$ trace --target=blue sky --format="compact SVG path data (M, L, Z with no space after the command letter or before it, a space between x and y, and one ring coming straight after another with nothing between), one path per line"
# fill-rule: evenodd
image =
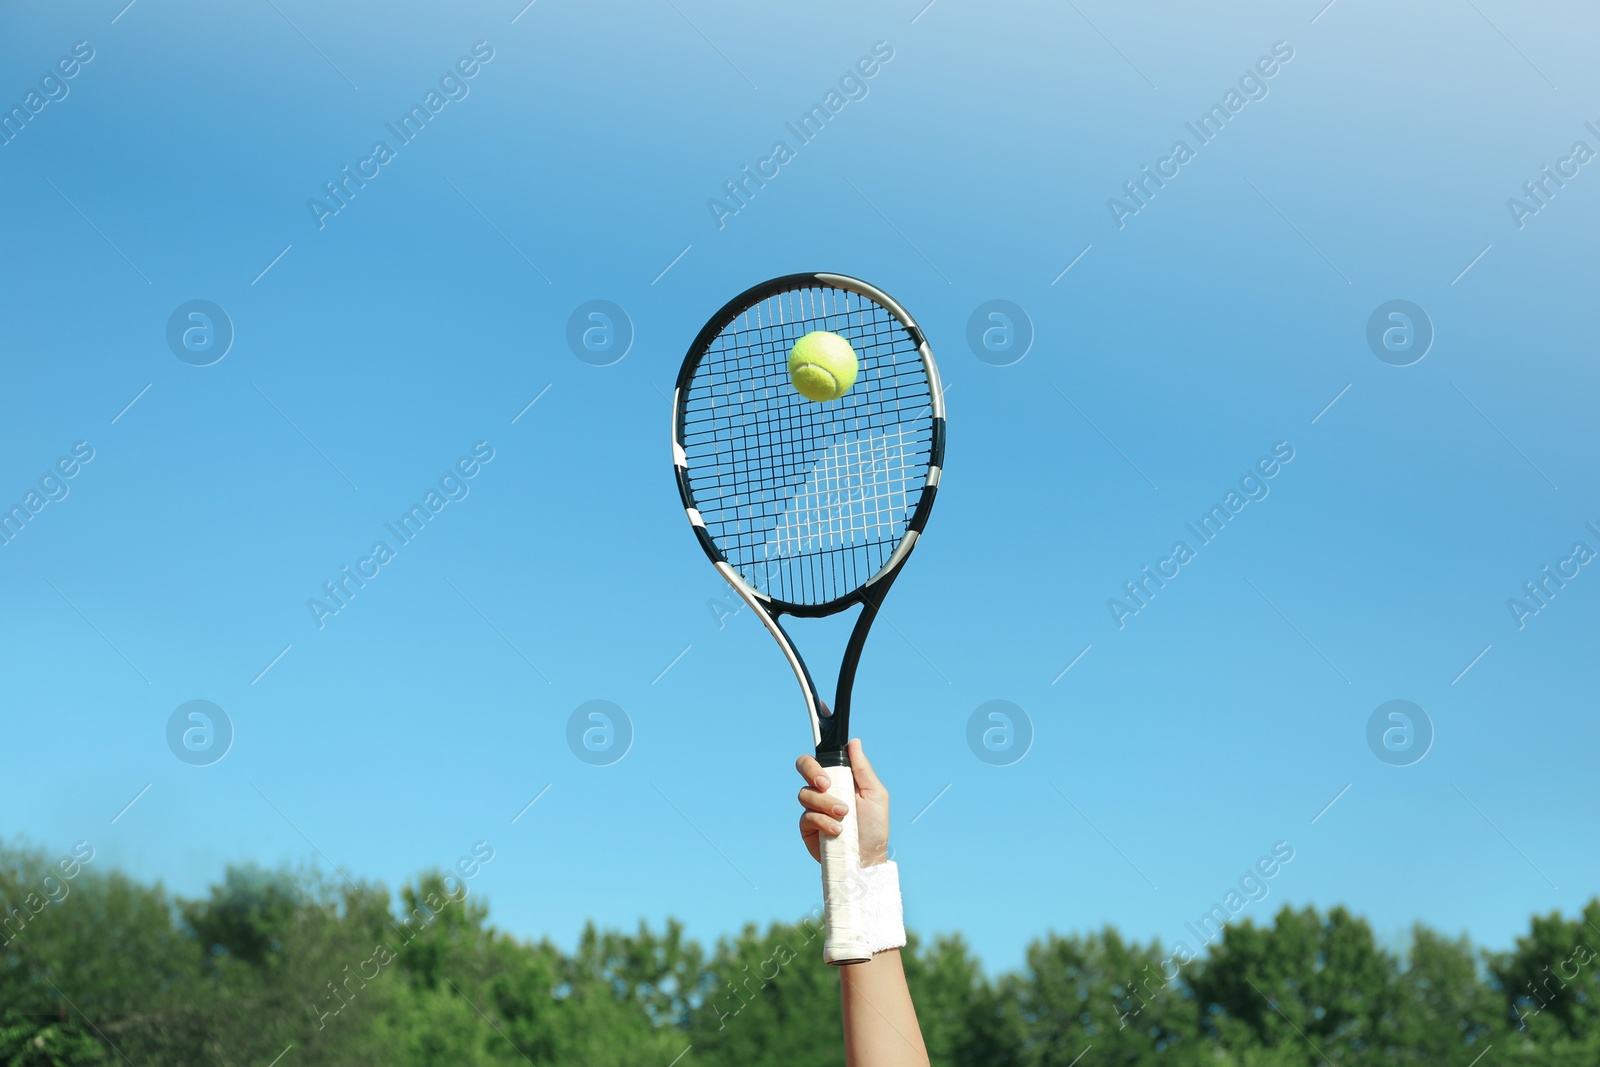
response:
M1352 907L1396 945L1414 921L1503 947L1535 912L1578 908L1600 885L1591 833L1600 580L1584 565L1520 629L1506 602L1583 542L1600 552L1591 289L1600 164L1582 163L1520 227L1507 202L1583 142L1600 152L1592 11L1558 3L1532 19L1507 3L1186 5L881 3L760 10L723 3L238 6L121 1L11 12L0 40L0 105L18 107L79 41L93 52L0 150L8 254L0 265L0 500L20 504L80 441L94 452L0 551L3 596L0 833L61 852L85 838L101 862L194 894L236 861L330 866L391 883L491 842L496 856L477 881L505 929L570 945L588 917L610 927L681 916L702 939L811 908L819 882L796 837L791 762L809 735L785 662L749 612L720 619L727 593L691 538L669 475L667 395L685 348L710 311L756 280L807 268L864 276L897 296L925 326L949 389L949 463L927 537L890 598L858 677L855 725L892 789L910 925L964 934L990 968L1015 967L1032 937L1104 926L1171 943L1281 840L1295 849L1249 917L1285 904ZM1294 457L1120 629L1108 604L1278 446ZM320 629L307 605L476 448L493 457ZM991 699L1020 705L1035 736L1021 761L993 767L967 749L968 716ZM1422 760L1395 767L1367 747L1368 717L1397 698L1422 707L1436 736ZM191 699L221 706L235 733L224 759L194 767L168 749L168 718ZM968 317L991 299L1022 307L1035 335L1022 361L994 367L967 346ZM621 361L598 367L568 349L567 319L591 299L623 307L635 337ZM1424 359L1395 367L1367 347L1368 317L1393 299L1421 306L1435 335ZM595 767L568 749L568 717L592 699L624 708L634 736L622 760ZM167 345L168 318L194 299L222 307L235 334L223 359L195 367ZM877 47L892 52L808 144L786 130ZM794 156L721 227L708 201L783 140ZM1277 48L1291 52L1207 144L1187 130ZM307 205L383 139L394 155L331 217ZM1132 215L1107 204L1180 141L1194 154ZM801 648L831 677L841 628L796 625ZM450 98L408 144L386 130L432 89ZM440 84L478 45L474 74Z

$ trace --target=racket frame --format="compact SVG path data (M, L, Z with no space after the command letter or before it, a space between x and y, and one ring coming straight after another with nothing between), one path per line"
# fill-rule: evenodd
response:
M895 300L869 283L838 273L810 272L780 276L752 287L732 299L710 318L691 344L678 375L674 392L672 431L675 476L682 504L700 545L721 576L754 611L782 650L800 685L810 719L816 758L824 768L836 768L830 793L837 793L850 809L841 836L821 841L829 929L854 927L854 895L859 861L852 772L846 750L853 684L868 633L886 595L921 536L938 489L944 460L945 412L940 374L925 335L910 314ZM746 582L713 541L694 499L684 438L684 424L689 385L715 338L739 316L773 296L810 286L840 289L877 303L902 325L921 359L928 383L931 412L928 473L902 539L873 577L849 593L822 604L797 604L762 593ZM832 708L824 703L802 655L782 624L781 617L818 618L834 615L858 604L861 609L843 653ZM824 952L828 963L839 964L865 962L872 953L858 936L832 939Z
M855 278L834 273L812 272L786 275L759 284L731 299L710 319L692 342L675 384L672 430L675 477L682 504L703 551L735 592L752 607L782 649L805 695L818 760L824 766L847 766L846 748L852 687L867 635L886 595L924 530L941 478L945 438L945 412L939 370L922 329L897 301L872 285ZM743 579L714 543L697 508L690 481L683 435L688 386L713 340L739 315L775 295L812 286L838 288L876 302L899 322L915 345L927 377L932 411L928 473L902 539L876 574L852 592L822 604L796 604L758 591ZM859 604L862 609L845 648L832 707L824 704L802 656L780 621L780 617L815 618L831 616Z

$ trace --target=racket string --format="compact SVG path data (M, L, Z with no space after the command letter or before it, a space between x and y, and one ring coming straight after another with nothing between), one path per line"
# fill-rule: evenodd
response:
M710 536L732 565L758 590L788 602L821 604L847 594L875 575L901 540L926 480L932 445L930 386L918 349L903 325L878 304L846 290L816 286L781 293L737 314L703 355L684 398L683 438L691 487ZM819 405L800 398L788 378L787 355L795 340L814 329L840 333L854 346L861 364L856 385L842 399Z

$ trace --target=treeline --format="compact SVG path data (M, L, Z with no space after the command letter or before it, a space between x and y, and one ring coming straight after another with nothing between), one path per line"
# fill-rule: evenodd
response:
M25 849L0 847L0 1064L270 1065L519 1065L787 1067L843 1063L836 975L821 963L814 920L747 929L707 950L685 938L678 924L626 934L588 929L573 953L496 932L468 871L425 874L394 897L383 887L236 867L202 899L185 900L103 869L79 852L56 858ZM1022 971L988 979L958 936L913 943L904 956L933 1063L998 1067L1134 1065L1304 1067L1318 1064L1594 1067L1600 1059L1600 905L1597 898L1577 918L1535 918L1510 952L1486 952L1418 926L1403 958L1379 948L1367 923L1345 911L1280 910L1270 927L1231 924L1206 957L1177 966L1159 946L1125 942L1115 931L1035 941Z

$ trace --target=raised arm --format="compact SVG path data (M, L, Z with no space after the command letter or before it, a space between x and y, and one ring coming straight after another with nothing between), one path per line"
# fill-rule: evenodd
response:
M840 974L846 1060L849 1067L926 1067L929 1061L901 963L900 948L904 942L896 864L888 860L889 794L866 757L860 740L851 740L848 751L856 789L855 800L861 851L863 905L870 918L869 929L879 942L870 961L838 968ZM826 790L830 783L826 772L811 755L798 758L796 768L808 784L799 791L801 836L812 857L820 860L819 834L839 835L838 817L846 811Z

